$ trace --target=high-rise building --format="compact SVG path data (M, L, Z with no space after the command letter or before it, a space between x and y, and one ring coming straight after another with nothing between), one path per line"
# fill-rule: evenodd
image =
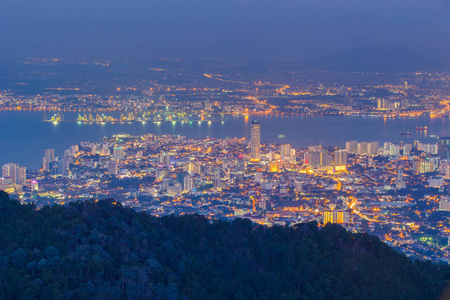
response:
M333 223L343 224L347 224L350 223L350 213L344 210L337 210L333 211Z
M305 154L305 164L306 164L311 167L328 166L332 166L332 155L329 151L325 150L321 151L307 151Z
M216 168L214 169L213 178L213 187L216 188L220 188L221 186L220 169L221 168Z
M45 171L49 171L49 163L46 157L43 157L42 169Z
M27 180L27 171L26 167L19 167L18 170L18 175L16 181L18 184L25 185Z
M444 175L445 179L450 179L450 161L446 160L445 160L441 162L441 174Z
M362 143L358 143L357 148L357 154L360 155L366 155L368 152L368 143L366 142L360 142Z
M323 224L332 223L333 223L333 211L329 210L325 210L327 211L323 211Z
M305 153L305 164L311 167L317 167L321 165L321 158L322 152L314 151L309 151Z
M395 186L396 190L402 189L406 188L406 183L403 179L403 169L399 168L397 171L397 177Z
M18 184L22 185L26 184L26 167L19 167L19 165L14 163L9 163L2 166L2 177L5 178L11 178L11 180L14 184Z
M113 150L113 157L117 159L123 159L125 155L124 148L122 147L115 147Z
M259 121L255 120L254 119L251 123L251 159L256 161L260 159L260 148L261 138L260 127L261 125Z
M434 165L432 161L428 160L419 161L415 160L417 161L413 161L412 166L413 171L416 173L424 173L433 172L434 170Z
M343 149L339 149L339 150L334 151L334 165L337 166L347 166L347 150Z
M348 153L352 154L356 154L358 149L358 142L356 141L348 141L350 142L346 142L346 149Z
M159 155L158 154L157 161L158 163L165 166L169 166L171 161L170 154L168 154L164 152L165 153L163 153Z
M388 103L386 99L378 99L377 105L377 109L381 110L386 109L387 109L388 105Z
M108 162L108 174L111 175L117 175L118 173L118 165L116 161L112 161Z
M55 161L55 150L53 149L45 149L45 156L49 162Z
M283 144L285 145L281 145L280 153L281 157L281 159L285 160L289 160L291 155L291 146L288 144Z
M326 151L321 152L321 166L332 166L332 161L333 163L332 157L332 153L328 152L330 151L324 150Z
M186 175L183 180L183 189L186 191L190 191L194 189L194 186L193 179L190 175Z
M344 106L351 108L352 106L352 98L350 93L346 94L346 95L344 99Z
M12 182L14 183L18 183L17 181L19 173L19 165L14 163L9 163L2 166L2 177L5 178L11 178Z
M439 156L442 160L447 159L447 160L450 159L450 137L439 137L438 144L438 154Z
M370 155L376 155L378 153L379 149L379 143L377 142L370 142L372 143L368 143L367 148L367 154Z
M65 157L60 157L58 160L58 173L61 174L67 174L68 168L69 170L69 166L68 159Z
M55 150L53 149L45 149L45 154L43 160L43 170L48 171L50 171L50 164L55 161Z

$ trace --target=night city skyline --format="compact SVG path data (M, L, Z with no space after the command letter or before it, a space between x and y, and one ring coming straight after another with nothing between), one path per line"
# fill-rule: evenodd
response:
M67 1L45 0L2 0L0 10L0 299L269 299L450 299L450 24L448 0L413 1L303 0L91 0Z

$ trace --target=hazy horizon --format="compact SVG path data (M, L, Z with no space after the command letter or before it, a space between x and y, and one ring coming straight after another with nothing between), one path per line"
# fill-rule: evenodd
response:
M15 1L6 0L0 3L0 60L28 57L94 58L143 60L163 57L257 59L311 59L375 44L390 44L403 46L426 57L450 61L450 19L446 15L450 7L450 1L439 0L427 1L389 1L365 2L353 0L344 2L335 0L326 1L260 0L208 1L204 0L184 1L180 0L162 1L151 1L137 0L125 1L85 0L65 2L52 0L44 1L21 0Z

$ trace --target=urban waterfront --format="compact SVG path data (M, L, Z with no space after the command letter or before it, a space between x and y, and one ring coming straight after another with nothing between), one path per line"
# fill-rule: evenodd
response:
M49 148L54 148L57 154L61 154L68 147L81 141L98 141L103 137L121 133L136 135L151 133L159 135L163 134L180 135L190 138L224 138L228 137L249 138L250 134L250 120L255 119L261 121L261 136L262 142L281 143L288 143L296 147L305 148L309 145L338 146L343 147L346 141L355 140L376 141L380 142L391 141L412 141L417 140L422 142L435 143L438 136L450 136L450 120L446 118L398 118L392 119L352 117L331 117L268 116L232 117L225 118L223 122L218 121L188 122L165 122L159 123L145 122L108 123L104 124L92 123L61 122L57 123L43 122L43 112L0 112L0 136L2 143L0 150L0 163L4 164L13 161L32 169L41 168L43 150ZM428 126L428 131L416 131L416 127ZM410 132L410 135L400 135L400 132L405 133Z

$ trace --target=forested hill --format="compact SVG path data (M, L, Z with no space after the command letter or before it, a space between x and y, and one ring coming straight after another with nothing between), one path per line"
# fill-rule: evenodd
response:
M301 224L295 227L262 227L245 220L228 221L212 221L196 215L158 218L126 208L110 200L81 202L63 206L46 207L36 212L32 205L21 205L0 191L0 299L440 299L450 277L450 268L421 262L413 263L372 236L365 234L350 234L340 226L328 225L319 229L316 223Z

